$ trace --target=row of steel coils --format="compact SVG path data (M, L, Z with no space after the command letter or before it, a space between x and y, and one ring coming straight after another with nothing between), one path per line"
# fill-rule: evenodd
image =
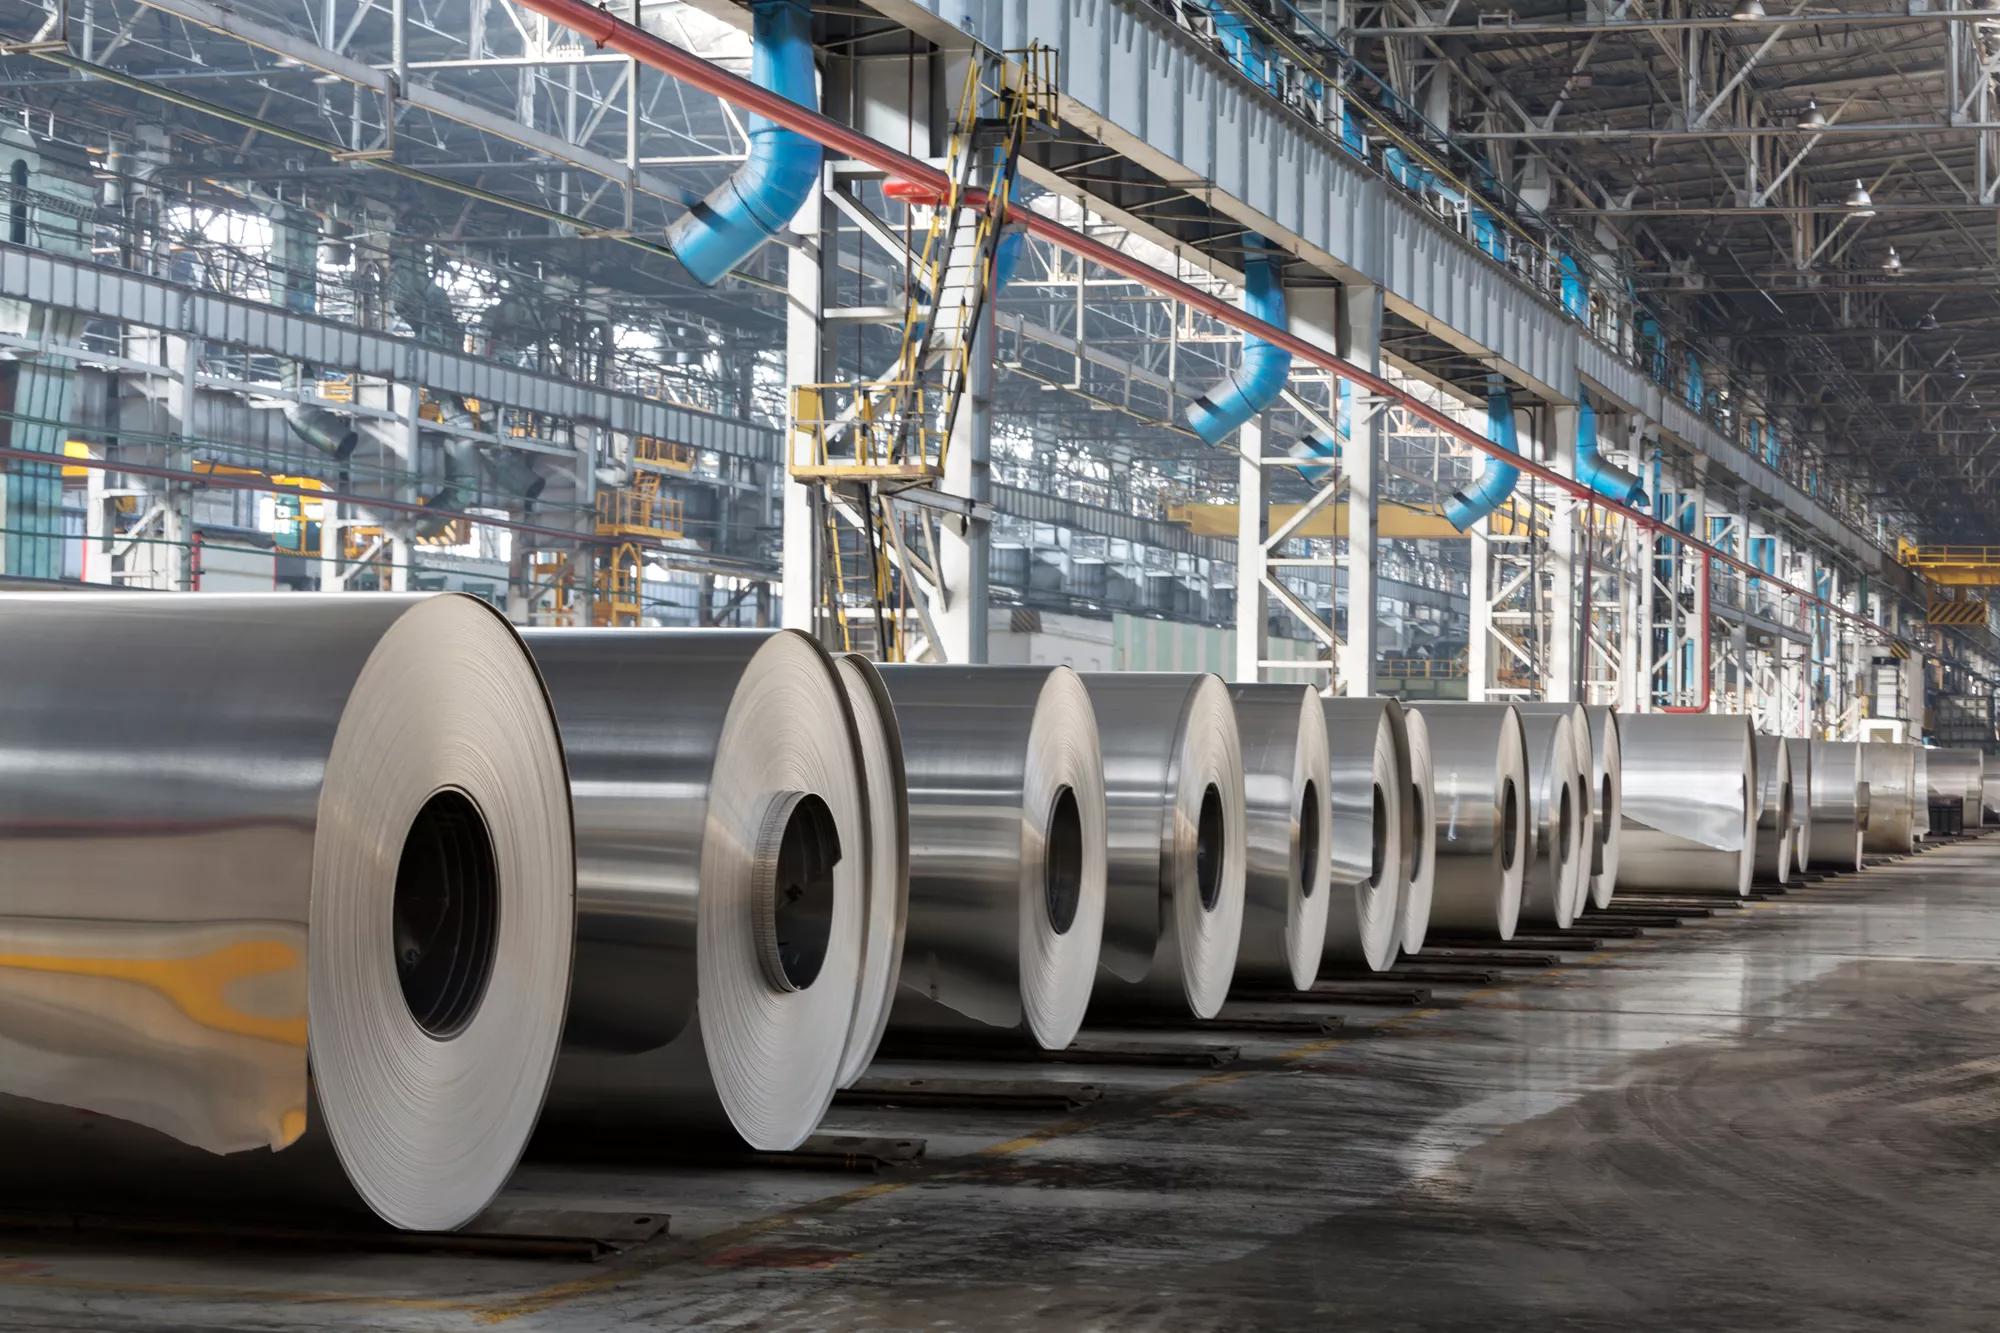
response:
M1065 667L876 666L787 631L524 630L465 596L15 595L0 600L0 1128L10 1146L0 1186L6 1200L226 1190L258 1205L331 1197L413 1230L462 1227L492 1201L535 1133L714 1137L772 1151L799 1145L892 1033L1067 1046L1083 1024L1143 1012L1213 1018L1230 994L1309 989L1327 964L1384 970L1434 936L1509 939L1519 927L1563 930L1621 886L1733 895L1806 866L1857 869L1864 849L1907 851L1923 827L1927 782L1957 790L1978 822L1980 761L1917 747L1759 738L1743 717L1617 713L1572 705L1325 699L1304 685L1230 684L1207 674L1079 674Z

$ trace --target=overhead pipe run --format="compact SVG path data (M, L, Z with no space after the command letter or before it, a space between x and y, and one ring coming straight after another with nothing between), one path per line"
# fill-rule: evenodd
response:
M944 173L933 165L787 99L582 0L516 0L523 7L586 36L600 48L609 48L768 119L899 179L943 191L949 183ZM1146 261L1037 212L1018 214L1029 234L1238 330L1256 336L1374 396L1399 405L1414 418L1490 456L1506 457L1509 464L1572 495L1587 495L1590 488L1533 460L1506 456L1505 450L1392 382L1166 272ZM1651 532L1661 532L1744 573L1758 573L1747 562L1670 529L1655 516L1608 498L1602 507ZM1865 616L1798 586L1774 581L1774 586L1874 633L1886 643L1908 642ZM988 206L987 194L975 190L967 193L967 207Z
M748 155L739 170L693 207L668 230L668 243L681 264L701 283L712 286L790 222L818 186L823 151L818 143L759 114L750 118ZM757 85L812 111L819 107L808 0L752 0L753 44L751 78Z
M1207 444L1216 445L1277 400L1288 380L1292 358L1290 352L1255 333L1245 331L1239 364L1220 382L1202 393L1186 410L1190 426ZM1286 304L1276 262L1271 259L1267 242L1260 235L1245 236L1243 310L1255 319L1282 329L1287 325Z
M1605 459L1599 449L1595 411L1588 401L1579 400L1575 457L1575 469L1577 480L1587 485L1598 494L1628 505L1636 506L1646 504L1648 498L1644 487L1633 473Z
M1461 533L1489 515L1511 495L1518 481L1520 468L1501 460L1497 454L1489 458L1480 476L1469 486L1454 493L1444 504L1445 517ZM1498 376L1489 378L1487 438L1508 454L1518 455L1516 428L1510 390Z

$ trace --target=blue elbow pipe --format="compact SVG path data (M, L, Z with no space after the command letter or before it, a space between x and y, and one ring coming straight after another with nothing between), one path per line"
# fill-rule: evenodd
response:
M1644 487L1633 473L1606 460L1599 450L1595 411L1588 402L1581 402L1578 409L1575 461L1576 478L1597 493L1629 506L1644 505L1647 499Z
M668 243L683 266L703 285L713 285L790 222L817 187L822 159L821 145L760 116L748 117L749 150L743 167L685 213L669 230ZM751 77L755 83L811 110L819 109L808 0L752 0L753 46Z
M1333 479L1334 468L1342 454L1344 442L1351 437L1354 390L1351 382L1343 380L1338 383L1337 396L1336 427L1335 432L1315 431L1291 445L1286 453L1296 462L1295 470L1302 479L1313 485L1323 485Z
M1255 335L1245 334L1240 363L1227 377L1201 394L1187 409L1188 424L1204 442L1214 446L1276 401L1288 381L1291 353ZM1268 256L1267 243L1259 236L1246 237L1244 310L1253 317L1283 329L1288 325L1286 305L1277 267Z
M1519 470L1512 465L1489 456L1479 477L1466 488L1454 493L1444 504L1445 517L1460 532L1468 531L1475 523L1489 515L1510 496L1518 480ZM1491 381L1489 385L1487 437L1510 453L1519 454L1510 391L1503 382Z
M996 293L1005 289L1015 275L1026 248L1027 236L1024 224L1011 223L1002 229L996 245L994 257L995 270L994 289Z

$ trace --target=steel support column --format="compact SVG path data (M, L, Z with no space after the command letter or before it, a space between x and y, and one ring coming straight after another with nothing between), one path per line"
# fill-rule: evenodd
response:
M1348 498L1348 530L1346 552L1348 612L1344 645L1338 656L1339 685L1347 695L1360 697L1374 694L1378 662L1377 533L1378 478L1384 451L1382 404L1356 395L1344 425L1349 433L1344 445ZM1383 293L1377 286L1350 285L1339 289L1337 303L1316 291L1299 291L1293 302L1293 330L1303 337L1320 342L1325 314L1337 314L1338 354L1374 374L1381 371L1380 347L1383 317Z

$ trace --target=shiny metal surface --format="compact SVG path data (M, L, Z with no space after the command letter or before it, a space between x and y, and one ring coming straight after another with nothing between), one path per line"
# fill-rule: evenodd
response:
M1595 831L1589 887L1592 904L1601 910L1614 900L1623 841L1623 758L1622 733L1617 712L1609 707L1597 706L1586 709L1592 744L1592 818Z
M1411 783L1409 803L1412 831L1411 875L1401 903L1399 932L1401 950L1407 954L1419 953L1427 936L1435 880L1437 831L1433 813L1435 806L1433 770L1428 726L1419 712L1406 709L1404 719L1411 760Z
M1235 717L1225 684L1213 674L1116 672L1085 674L1103 755L1107 825L1107 896L1105 936L1091 1012L1168 1008L1208 1019L1219 1011L1234 975L1242 925L1246 855L1243 761Z
M1813 742L1803 738L1786 738L1785 745L1792 775L1793 795L1793 869L1795 873L1805 873L1809 867L1811 831L1812 773Z
M572 962L573 854L562 750L541 681L513 629L485 604L463 596L0 595L0 1006L0 1174L15 1166L108 1181L88 1202L145 1201L161 1182L281 1208L295 1190L414 1229L453 1229L479 1213L507 1179L534 1125L555 1060ZM0 1178L0 1197L23 1197Z
M1857 742L1811 740L1811 755L1808 866L1815 871L1845 872L1860 869L1869 814L1868 790L1861 777L1861 758Z
M1951 801L1959 804L1964 827L1976 827L1980 821L1984 754L1976 749L1933 749L1928 754L1927 788L1930 799Z
M1912 743L1911 748L1914 771L1911 793L1912 836L1919 841L1930 833L1928 764L1932 751L1927 747Z
M1879 741L1862 743L1860 753L1860 779L1868 785L1870 794L1869 818L1862 845L1867 852L1879 854L1900 854L1912 851L1920 835L1915 818L1917 795L1916 747L1905 744Z
M1759 812L1756 830L1756 876L1762 881L1789 884L1794 873L1797 804L1810 800L1809 791L1801 785L1791 766L1790 748L1785 739L1761 734L1756 737L1756 751L1759 780Z
M864 884L869 868L865 781L854 715L832 661L816 642L794 630L530 629L524 634L549 686L569 757L577 836L577 977L548 1115L562 1129L635 1128L733 1134L757 1150L789 1150L814 1130L832 1097L854 1015L861 956ZM786 835L828 838L833 862L790 874L780 864ZM811 799L821 802L829 828L813 828Z
M1228 687L1237 722L1244 764L1247 850L1244 916L1236 977L1239 983L1309 988L1316 980L1324 949L1331 863L1328 851L1330 782L1324 711L1319 695L1307 686L1280 684L1233 684Z
M1620 715L1623 756L1623 808L1625 841L1621 852L1620 879L1622 887L1741 896L1748 893L1755 868L1755 828L1759 810L1759 789L1753 731L1747 717L1723 714L1680 715L1655 713Z
M1062 1049L1075 1037L1095 983L1106 907L1106 813L1103 763L1094 712L1084 683L1067 667L1020 666L892 665L881 667L902 730L909 787L911 827L910 901L901 990L891 1018L892 1029L976 1026L1014 1030L1046 1049Z
M1393 698L1323 698L1330 777L1331 840L1330 899L1327 918L1325 958L1364 964L1374 971L1386 970L1395 960L1401 940L1402 914L1416 840L1411 825L1412 766L1403 709Z
M835 661L855 719L865 777L867 874L864 879L861 965L854 1018L843 1056L839 1085L848 1088L866 1071L884 1035L900 979L908 910L909 842L908 793L902 742L892 702L873 662L862 655L841 654Z
M1583 720L1581 707L1563 704L1555 710L1521 710L1526 743L1529 802L1529 862L1523 882L1520 917L1523 924L1568 930L1588 893L1589 846L1592 830L1586 814L1589 765L1587 747L1579 747L1576 724Z
M1434 881L1430 926L1432 931L1512 938L1517 926L1529 853L1527 745L1520 715L1511 704L1423 703L1411 709L1423 717L1429 738L1433 777Z
M1568 916L1572 921L1591 901L1593 873L1601 869L1603 853L1603 813L1600 809L1602 786L1589 714L1581 704L1561 702L1516 703L1525 720L1534 716L1563 716L1569 720L1575 770L1582 776L1574 802L1580 818L1580 861L1573 879L1573 894ZM1540 787L1530 758L1531 785ZM1531 736L1531 757L1535 747Z

